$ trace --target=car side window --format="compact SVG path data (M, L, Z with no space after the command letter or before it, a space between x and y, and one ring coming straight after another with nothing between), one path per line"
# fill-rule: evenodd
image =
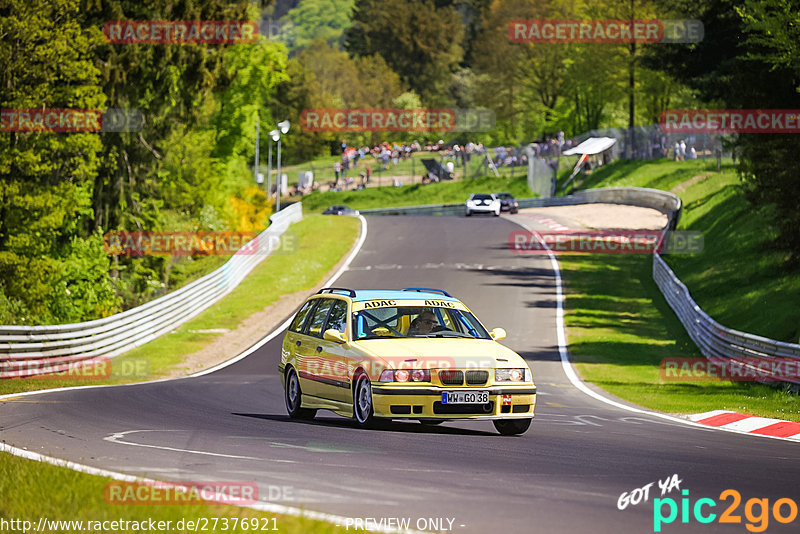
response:
M346 331L347 321L347 302L340 300L335 300L330 312L325 329L335 329L343 333Z
M289 330L295 332L301 332L308 314L315 302L314 300L309 300L303 305L296 315L289 327Z
M313 310L306 329L306 334L317 337L321 337L322 333L322 328L333 303L333 299L318 299L319 303Z

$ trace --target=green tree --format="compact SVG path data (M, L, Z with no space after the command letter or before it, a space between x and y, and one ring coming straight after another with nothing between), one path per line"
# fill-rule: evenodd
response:
M451 2L435 2L431 0L356 0L353 14L353 25L346 33L345 47L352 56L380 55L399 76L404 85L416 91L427 105L439 105L447 103L446 91L452 74L457 68L463 57L462 45L465 31L460 15Z
M800 74L797 67L800 63L797 42L790 42L797 33L796 18L800 6L797 1L751 0L743 5L733 0L706 0L691 2L672 0L669 5L677 11L682 10L686 17L704 20L705 34L702 42L689 45L676 45L654 49L648 59L650 65L655 65L698 92L701 99L724 107L738 109L800 109ZM796 171L800 149L800 140L797 135L773 134L734 135L731 141L740 157L738 168L747 196L755 207L761 209L765 218L778 231L774 247L788 252L790 261L796 266L800 264L800 211L797 201L800 196L800 184Z
M118 304L108 276L108 259L103 250L101 236L92 232L92 186L100 166L101 138L95 133L12 132L0 132L0 323L34 324L86 320L114 312ZM98 29L81 27L77 0L9 0L0 9L0 65L0 85L3 89L0 108L75 108L102 109L107 101L100 87L100 73L94 64L93 52L103 39Z
M350 26L350 16L355 0L300 0L297 6L290 10L285 17L286 23L284 30L288 36L287 41L290 50L296 50L308 47L315 39L322 39L331 46L341 47L343 43L345 30Z

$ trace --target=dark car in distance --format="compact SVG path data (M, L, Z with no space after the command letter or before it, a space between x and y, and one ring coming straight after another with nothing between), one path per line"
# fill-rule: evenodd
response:
M359 212L345 205L333 205L326 209L322 214L335 215L342 215L355 216L359 215Z
M494 193L495 197L501 201L501 211L507 211L512 214L516 214L518 211L518 203L514 196L507 192L503 192L499 193Z

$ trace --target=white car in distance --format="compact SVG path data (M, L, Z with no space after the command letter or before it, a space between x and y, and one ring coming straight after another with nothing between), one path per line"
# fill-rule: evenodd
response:
M483 213L487 214L491 213L495 216L499 216L501 211L501 201L493 194L472 194L466 202L465 205L465 215L468 217L474 214Z

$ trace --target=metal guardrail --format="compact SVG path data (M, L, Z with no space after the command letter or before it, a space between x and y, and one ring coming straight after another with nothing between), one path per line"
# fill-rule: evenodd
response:
M692 298L687 288L657 253L653 261L653 278L670 306L676 314L691 338L705 357L711 361L725 366L730 361L738 362L760 376L768 376L774 380L800 384L800 378L776 374L770 370L769 366L758 368L757 362L767 362L776 358L796 360L800 366L800 345L783 342L724 327L708 315Z
M787 343L728 328L715 321L695 302L687 288L657 252L653 257L653 278L665 298L702 354L710 361L725 366L732 362L737 362L760 377L764 376L776 381L800 384L800 378L775 374L770 366L759 365L779 359L800 360L800 344ZM668 230L675 230L682 211L681 199L674 194L658 190L638 188L610 188L581 191L578 195L588 202L609 202L655 208L669 215Z
M291 223L302 220L302 205L297 203L271 216L271 225L254 240L248 251L239 250L222 266L213 272L175 291L142 305L105 318L81 323L40 326L0 326L0 377L6 378L27 376L64 371L77 362L87 363L113 357L150 341L168 332L202 312L234 289L254 267L270 254L274 240L285 232Z
M604 203L634 205L656 209L667 214L671 222L671 230L675 227L680 216L682 206L680 198L670 193L654 189L632 188L602 188L580 191L572 195L555 197L518 199L519 208L546 207L574 205L590 203ZM465 210L464 203L454 204L423 205L360 210L361 215L463 215Z

